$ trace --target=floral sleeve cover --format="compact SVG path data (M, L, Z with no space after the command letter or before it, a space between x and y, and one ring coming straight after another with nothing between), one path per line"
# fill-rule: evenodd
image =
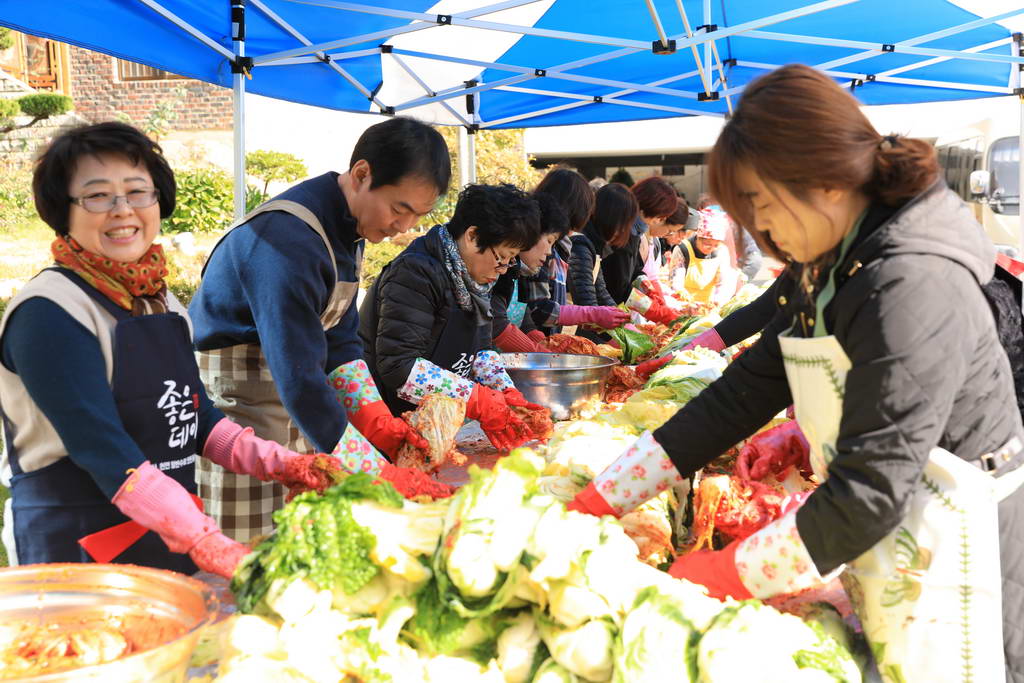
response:
M747 538L740 541L735 554L735 563L738 574L743 584L755 598L763 599L782 594L794 593L814 586L825 581L818 572L801 538L797 527L795 507L779 518Z
M648 430L639 437L629 449L594 479L595 488L614 511L619 518L646 501L658 495L662 492L681 483L682 478L664 450Z
M511 379L500 360L499 354L491 350L479 351L475 358L472 373L473 378L479 383L487 387L500 391L515 387Z
M653 306L653 300L638 289L633 289L628 298L626 304L629 309L642 314L646 313Z
M366 405L383 400L367 365L361 358L339 366L328 375L328 381L335 391L338 401L342 404L350 418Z
M425 395L439 393L449 397L468 401L474 387L474 382L461 377L450 371L446 370L423 358L417 358L411 371L406 381L397 391L398 397L413 404L418 404Z
M372 445L352 424L348 424L341 438L332 453L340 462L341 466L346 470L352 473L364 472L375 475L379 474L382 464L388 461Z

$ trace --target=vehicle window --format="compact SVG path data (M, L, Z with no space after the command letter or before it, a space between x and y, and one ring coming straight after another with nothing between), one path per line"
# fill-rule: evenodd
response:
M976 137L944 145L937 147L938 161L943 170L947 185L966 201L978 200L970 194L970 175L972 171L981 168L982 154L981 150L982 142L980 137Z

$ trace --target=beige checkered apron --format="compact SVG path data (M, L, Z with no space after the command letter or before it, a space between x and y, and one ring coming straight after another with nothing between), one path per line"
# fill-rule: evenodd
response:
M234 346L197 353L200 376L213 403L236 423L253 428L257 436L280 443L297 452L310 454L316 450L299 430L283 406L260 346L256 344L240 344ZM272 513L284 505L285 490L280 484L262 482L250 476L232 473L204 458L200 458L195 469L198 489L207 513L217 521L226 535L241 542L269 533L273 529ZM335 288L320 318L324 331L337 324L356 298L362 267L362 247L356 255L357 269L356 282L339 282L335 271ZM321 223L311 211L298 203L286 200L273 200L262 205L231 226L221 240L233 229L245 223L258 214L270 211L283 211L301 219L320 236L334 265L334 254Z

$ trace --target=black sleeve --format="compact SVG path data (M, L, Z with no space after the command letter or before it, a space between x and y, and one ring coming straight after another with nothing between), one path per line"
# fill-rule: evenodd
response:
M732 313L715 326L715 329L727 347L743 341L764 329L779 310L779 298L783 276L779 278L759 297L754 301Z
M756 343L726 368L723 375L682 408L652 435L665 450L680 473L688 476L760 428L792 402L781 355L778 335L790 326L790 317L781 311L772 320Z
M589 247L589 241L583 236L573 237L570 257L567 287L574 305L589 306L599 305L598 296L595 290L595 285L593 275L595 258L594 253Z
M839 433L827 480L811 495L796 515L799 534L822 575L873 547L903 520L914 491L921 485L924 466L946 430L957 393L967 377L967 367L977 346L978 336L964 331L964 310L973 305L965 293L978 285L964 268L942 258L893 257L868 291L857 298L856 305L840 308L840 291L833 305L838 310L834 332L853 365L846 376Z
M380 276L377 326L374 342L375 350L376 373L389 390L396 391L405 383L418 357L428 358L435 345L434 324L445 302L445 292L441 289L430 260L419 256L410 254L397 260Z

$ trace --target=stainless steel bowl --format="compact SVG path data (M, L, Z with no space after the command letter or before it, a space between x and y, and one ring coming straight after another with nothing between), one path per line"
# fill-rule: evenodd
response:
M128 616L144 616L155 625L173 624L181 634L146 650L110 662L65 671L15 679L0 679L37 683L93 681L114 682L184 683L190 658L203 629L217 617L219 604L212 589L199 581L173 572L130 565L96 564L43 564L0 569L0 624L9 624L14 621L35 620L42 624L82 619L90 621Z
M610 371L619 361L601 356L589 355L534 353L507 353L500 356L516 388L529 400L550 409L555 420L565 420L577 416L585 404L600 398Z

